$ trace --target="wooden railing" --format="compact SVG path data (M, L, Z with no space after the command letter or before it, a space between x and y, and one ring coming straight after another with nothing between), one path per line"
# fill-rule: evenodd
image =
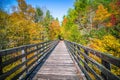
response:
M120 80L120 77L116 75L111 72L111 65L113 65L117 67L119 70L120 68L120 58L117 58L107 54L99 52L87 47L85 47L79 44L73 42L65 41L65 43L68 49L76 61L79 67L85 75L85 76L87 79L88 80L94 80L92 79L99 80ZM99 58L99 61L95 61L97 60L94 58L95 57ZM94 57L89 56L91 55L95 56Z
M34 69L40 62L41 61L43 60L45 56L51 52L56 45L57 45L58 41L49 41L45 42L37 44L23 46L7 50L4 50L0 51L0 80L7 80L5 79L11 80L15 80L24 78L25 76L31 73Z

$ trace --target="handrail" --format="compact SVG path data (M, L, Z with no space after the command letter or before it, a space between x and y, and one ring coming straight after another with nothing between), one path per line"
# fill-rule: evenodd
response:
M6 50L1 50L0 53L0 79L3 80L4 80L12 74L16 72L16 73L18 73L11 77L13 78L10 79L14 80L21 79L23 78L35 68L38 63L38 61L41 61L45 56L49 54L49 52L53 50L53 49L57 44L60 41L56 40L54 41L48 41L36 44L28 45L23 46L19 47ZM12 65L14 64L18 64L16 65L9 70L3 72L3 69L8 66ZM19 61L19 63L16 62Z
M119 77L115 75L110 71L111 69L111 64L119 68L120 68L120 58L117 58L108 54L107 54L100 52L97 51L87 47L81 45L74 42L66 41L65 42L65 43L68 49L76 61L78 65L85 75L87 79L88 80L92 80L92 79L89 74L90 72L93 76L94 74L95 79L98 80L120 80L120 77ZM101 63L98 63L96 60L89 56L90 54L94 54L93 55L100 58L101 59ZM94 70L91 66L88 65L92 65L96 67L101 73L102 74L99 74L95 71Z

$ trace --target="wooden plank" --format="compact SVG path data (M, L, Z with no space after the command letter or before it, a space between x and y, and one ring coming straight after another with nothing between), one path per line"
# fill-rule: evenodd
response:
M33 80L83 80L83 75L84 77L83 73L80 73L76 67L69 53L68 52L66 47L63 41L60 41L60 42L56 47L49 57L40 69L36 75Z
M97 68L98 66L98 68L101 72L102 73L102 77L106 80L115 80L113 79L118 80L120 80L120 78L112 73L110 70L110 64L112 64L118 67L120 67L120 59L115 57L114 56L99 52L94 50L90 48L88 48L74 42L65 41L66 44L69 50L72 54L74 57L75 55L77 59L78 57L79 59L80 54L81 55L84 57L85 61L89 62L91 64L95 65ZM101 58L102 62L102 65L97 62L93 59L89 57L89 56L84 53L86 52L82 53L84 52L81 52L81 49L88 52L88 54L92 53L94 55L100 58ZM95 77L96 73L91 69L90 71L89 66L87 69L88 64L87 66L87 62L84 67L86 67L86 70L92 72L94 75ZM81 60L84 64L84 61L80 59L80 60L77 61L78 65ZM81 71L82 69L83 73L84 71L81 66L80 64ZM76 45L78 48L77 50L75 46L72 45ZM76 53L77 51L79 55L76 56ZM87 79L90 78L86 76ZM85 74L86 75L86 71Z
M110 55L106 53L104 53L94 50L91 48L85 47L79 44L75 44L77 45L83 49L89 51L89 53L90 53L102 59L107 62L112 64L120 68L120 58L118 58L114 56Z

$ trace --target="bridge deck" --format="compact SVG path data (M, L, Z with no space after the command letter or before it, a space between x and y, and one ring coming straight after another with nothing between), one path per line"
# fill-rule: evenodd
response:
M66 47L63 41L60 41L59 43L49 57L40 69L36 75L34 79L37 80L83 80L83 76L81 72L79 71L81 70L78 70L75 64L75 63L68 52Z

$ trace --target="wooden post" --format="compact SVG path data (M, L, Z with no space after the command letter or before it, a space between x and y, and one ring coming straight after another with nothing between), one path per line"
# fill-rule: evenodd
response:
M47 43L47 47L49 47L49 40ZM49 48L46 49L49 50Z
M49 43L49 50L51 46L51 40Z
M43 45L43 50L44 48L43 52L45 52L45 49L46 41Z
M89 52L86 50L85 49L85 53L88 57L89 56ZM86 63L88 63L88 61L89 60L85 59Z
M26 61L26 56L22 58L22 63ZM24 76L24 74L22 75L18 78L21 80ZM25 50L24 49L20 52L23 54L25 54ZM26 64L22 67L23 70L27 67ZM26 73L25 74L27 74L27 70Z
M111 70L110 63L107 62L102 59L102 63L104 67L105 67L109 70ZM111 80L107 78L109 77L103 74L105 73L101 72L101 76L105 79L103 80Z
M38 50L38 48L37 44L34 48L36 51L37 49L37 51L34 52L34 55L38 54L38 52L37 48ZM38 57L39 56L35 57L38 58Z
M40 53L43 53L43 51L44 47L43 49L44 43L42 43L41 46Z
M88 50L84 50L84 51L87 56L89 56L89 54ZM88 62L88 60L86 58L84 59L87 64ZM84 63L85 70L86 69L87 71L87 68Z
M38 50L34 52L34 55L37 55L38 54ZM37 44L34 48L35 50L39 48L38 47ZM37 60L38 58L38 56L36 56L35 59ZM38 61L36 61L35 66L38 62Z
M75 55L75 44L72 43L73 55Z
M50 48L49 43L48 41L47 46L49 51L49 46Z
M75 54L76 58L79 57L77 56L79 52L78 51L78 47L75 43L74 45L75 49Z
M68 42L68 46L71 53L72 55L72 50L69 48L71 48L71 44L72 43Z
M74 43L73 45L74 51L74 55L76 55L76 47Z
M27 59L27 55L24 55L26 56L22 58L22 63L26 61ZM22 54L26 54L27 50L26 52L27 49L26 48L22 50ZM26 74L28 72L27 67L27 63L22 67L25 68L26 68Z
M3 74L2 65L1 67L2 60L2 56L0 54L0 75Z
M80 51L79 53L80 50L80 47L78 45L77 47L77 54L80 55ZM78 61L79 59L79 57L77 56Z
M47 41L44 46L46 46L44 48L46 52Z

